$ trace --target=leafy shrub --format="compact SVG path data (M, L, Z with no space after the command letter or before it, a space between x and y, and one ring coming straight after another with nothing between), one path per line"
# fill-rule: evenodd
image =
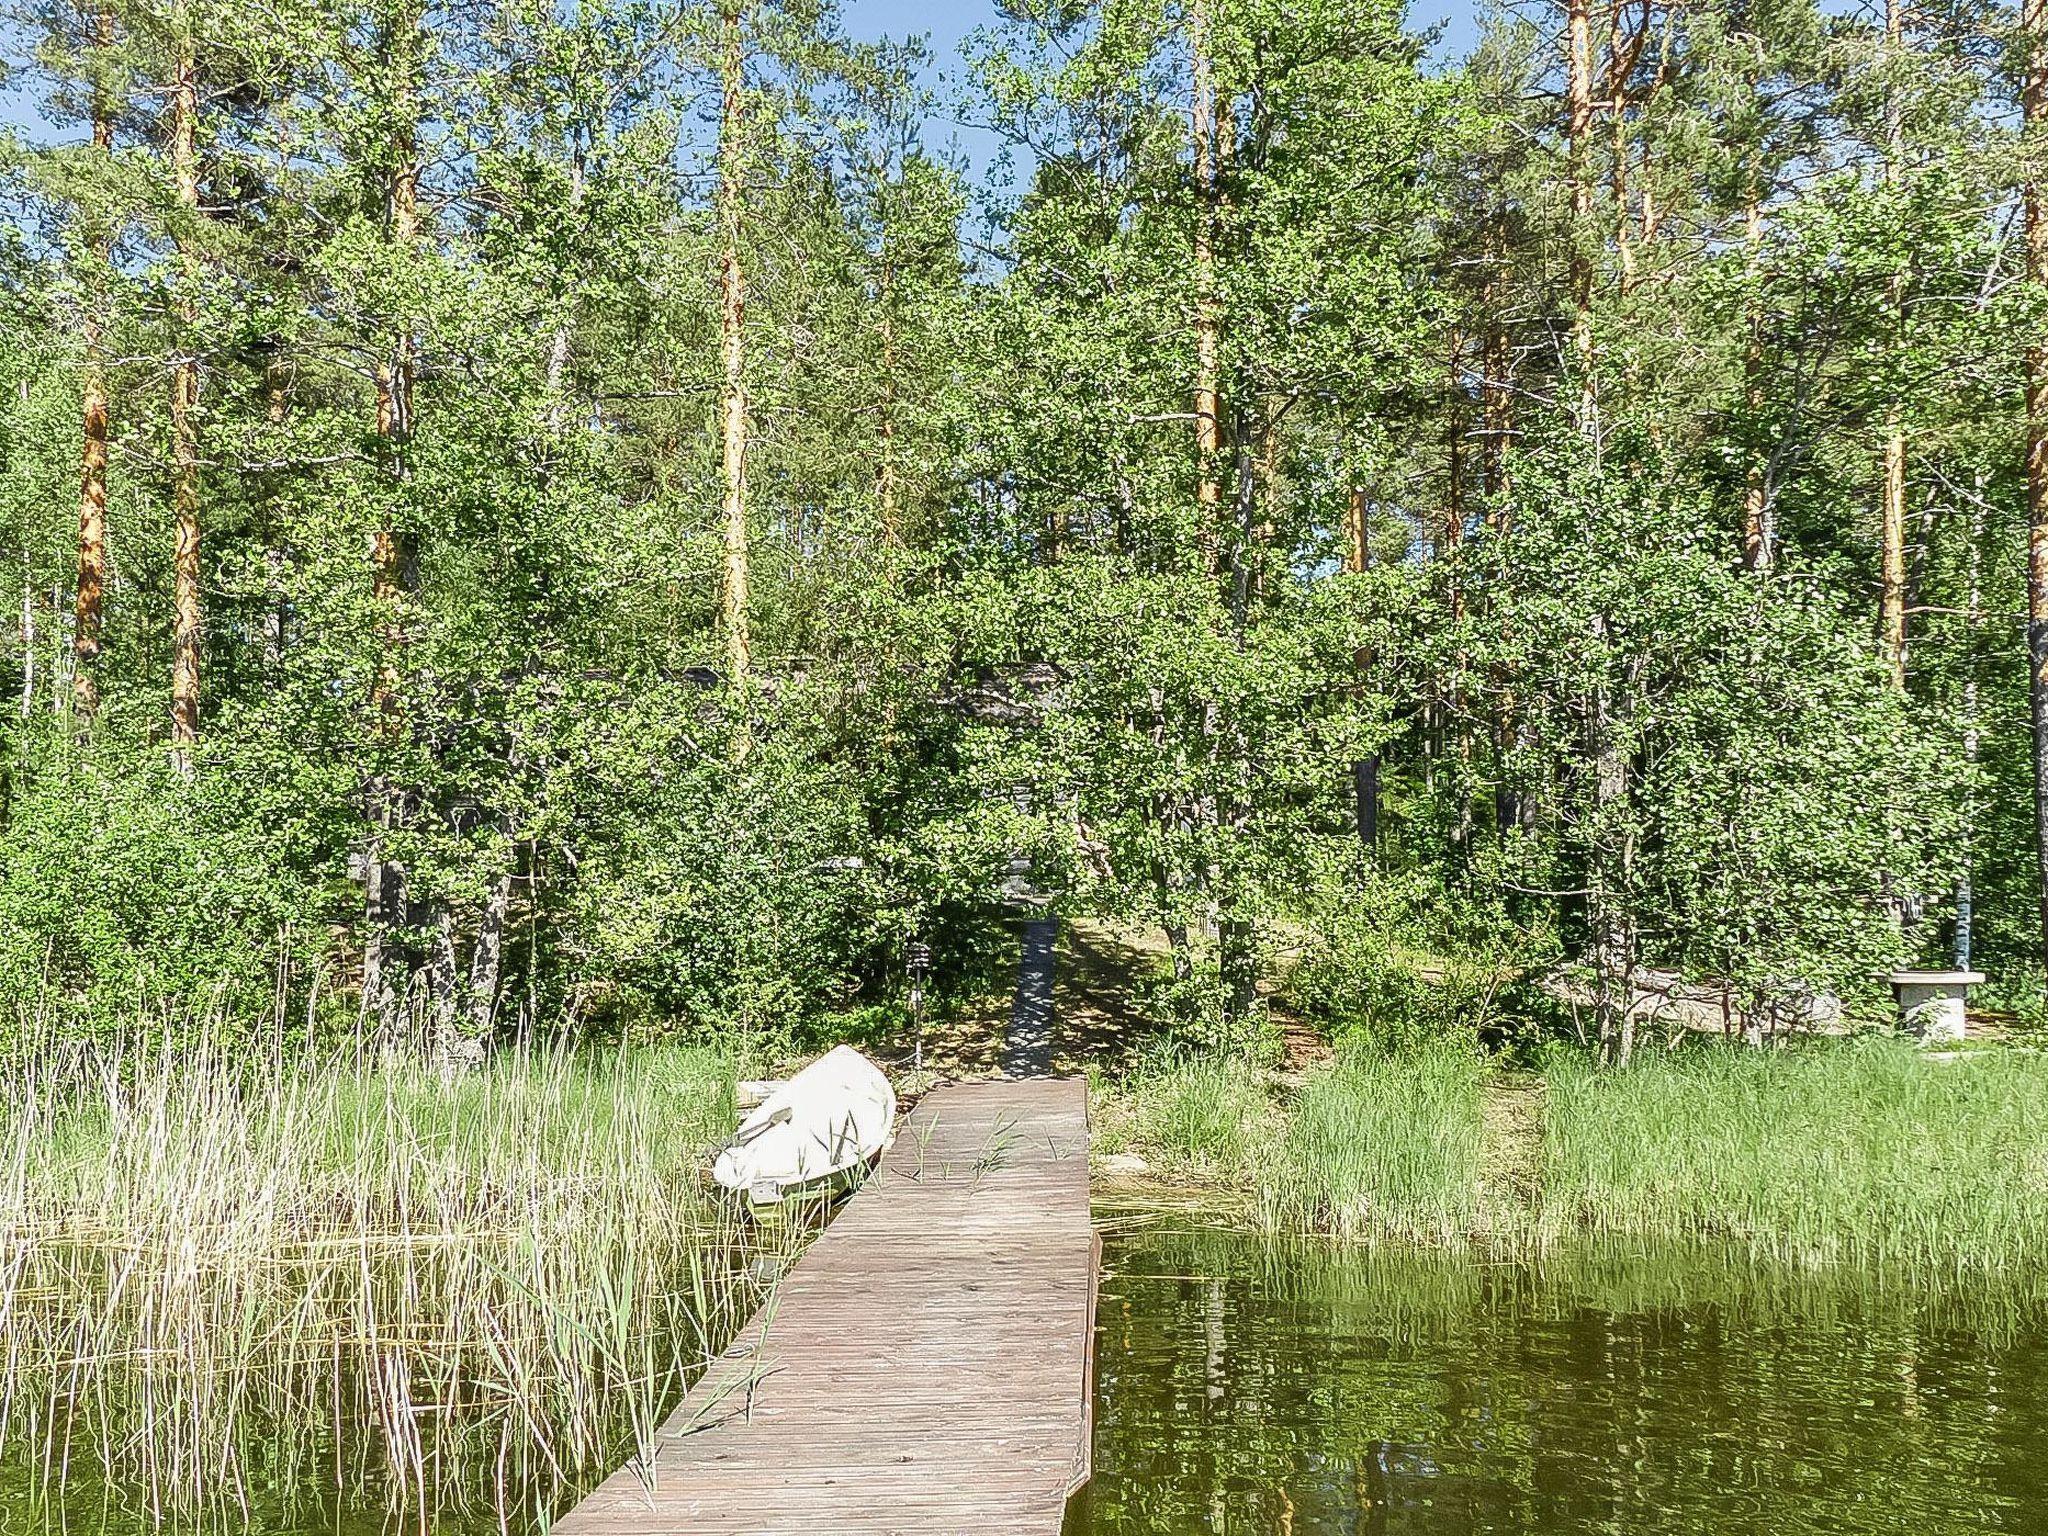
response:
M40 1012L46 1025L100 1028L150 1012L171 1023L200 1017L254 1020L268 1017L281 960L305 976L317 962L320 916L333 910L333 896L287 845L294 833L266 817L263 797L232 776L204 774L188 784L171 772L160 751L109 736L96 753L73 747L52 730L18 770L0 848L0 991L17 1026L26 1012Z

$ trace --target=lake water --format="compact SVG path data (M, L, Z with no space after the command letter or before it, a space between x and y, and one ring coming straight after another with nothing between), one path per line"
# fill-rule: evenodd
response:
M1754 1266L1718 1250L1583 1251L1536 1263L1440 1253L1283 1245L1180 1225L1114 1228L1107 1236L1098 1330L1095 1477L1071 1508L1066 1536L1372 1536L1376 1533L1668 1536L1945 1536L1949 1533L2048 1533L2048 1278L2034 1289L1865 1275L1824 1279ZM75 1456L53 1500L49 1476L30 1476L18 1443L0 1461L0 1536L152 1536L167 1528L213 1536L524 1536L574 1500L575 1489L474 1488L467 1502L394 1515L387 1486L334 1473L360 1459L329 1441L267 1443L249 1464L248 1509L161 1523L131 1478L102 1480L89 1453Z
M1538 1264L1429 1253L1355 1253L1169 1227L1112 1234L1106 1243L1099 1317L1094 1480L1071 1507L1066 1536L1578 1533L1612 1536L1935 1536L1951 1532L2048 1533L2048 1303L2008 1287L1863 1276L1830 1280L1757 1268L1717 1252L1586 1252Z

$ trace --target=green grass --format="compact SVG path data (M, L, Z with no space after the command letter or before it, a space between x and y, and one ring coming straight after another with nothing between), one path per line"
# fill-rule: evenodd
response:
M649 1443L663 1411L761 1296L750 1231L703 1189L704 1152L732 1120L733 1071L713 1053L654 1049L612 1056L510 1056L483 1072L448 1080L405 1066L360 1061L236 1062L206 1054L77 1055L7 1068L0 1086L0 1311L7 1339L0 1438L10 1460L61 1480L65 1455L83 1453L164 1511L233 1509L283 1473L310 1486L369 1487L419 1515L465 1503L519 1515Z
M1302 1085L1289 1107L1286 1130L1258 1183L1263 1219L1275 1228L1326 1231L1350 1238L1370 1233L1441 1242L1472 1232L1478 1219L1482 1066L1471 1052L1446 1047L1385 1055L1348 1050Z
M1196 1059L1102 1083L1097 1103L1104 1151L1136 1151L1165 1173L1227 1192L1265 1228L1364 1239L1438 1242L1464 1238L1532 1248L1590 1236L1731 1241L1756 1255L1799 1265L1936 1266L1962 1272L2048 1268L2048 1056L1997 1048L1939 1060L1898 1041L1872 1040L1757 1052L1710 1046L1604 1073L1572 1061L1552 1068L1541 1083L1497 1081L1479 1056L1447 1047L1384 1054L1354 1047L1292 1080L1223 1058Z
M1151 1155L1185 1171L1213 1173L1229 1178L1242 1177L1266 1141L1270 1106L1261 1077L1249 1063L1232 1055L1209 1055L1180 1060L1142 1072L1137 1079L1135 1136Z
M1423 1050L1391 1056L1350 1049L1290 1090L1240 1057L1223 1054L1170 1059L1096 1084L1097 1153L1136 1152L1167 1178L1250 1195L1253 1219L1269 1229L1441 1240L1470 1230L1476 1219L1483 1068L1469 1051Z
M1728 1236L1771 1256L1802 1262L1912 1263L1981 1270L2048 1261L2048 1058L1996 1049L1935 1061L1902 1044L1874 1041L1771 1052L1702 1051L1609 1074L1573 1067L1551 1073L1542 1155L1543 1222L1547 1228L1668 1235Z

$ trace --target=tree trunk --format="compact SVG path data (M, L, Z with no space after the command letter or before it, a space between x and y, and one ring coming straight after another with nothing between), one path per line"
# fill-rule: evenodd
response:
M1352 573L1361 573L1368 568L1370 561L1369 534L1369 507L1366 490L1361 486L1355 485L1350 488L1347 498L1342 529L1342 548L1343 570Z
M29 551L24 546L22 560L22 595L19 623L22 657L21 686L19 700L19 718L26 723L32 716L35 693L35 653L37 638L35 610L35 584Z
M897 418L897 343L895 323L895 271L890 235L891 206L884 200L879 257L876 272L876 303L881 354L881 396L879 401L877 491L882 534L886 542L895 547L903 543L898 510ZM874 166L878 195L889 186L887 157L878 150Z
M84 383L82 468L75 597L73 704L80 724L89 726L97 713L99 698L97 671L103 643L103 601L106 566L106 515L109 406L98 322L88 319L86 326L86 375Z
M403 657L409 641L407 605L417 578L415 543L391 512L382 517L372 540L373 593L380 622L379 671L373 687L373 703L387 733L395 737L403 729ZM418 237L418 131L413 68L418 46L416 17L397 18L385 43L393 79L392 173L387 193L388 237L400 252L410 251ZM406 451L414 433L414 340L403 325L391 338L389 355L379 364L376 375L376 429L394 492L407 478Z
M373 780L366 790L365 817L370 830L363 857L365 935L361 984L361 1012L365 1022L375 1020L387 1045L394 1042L403 966L392 935L403 919L399 907L402 872L385 857L385 838L391 829L393 813L392 794L384 780Z
M1454 625L1462 622L1467 612L1462 573L1455 557L1465 542L1464 456L1468 402L1463 383L1463 335L1455 325L1450 331L1447 394L1446 488L1442 553L1449 558L1447 599L1449 616ZM1452 832L1453 846L1462 852L1470 848L1476 813L1470 790L1473 749L1465 677L1470 654L1461 646L1454 657L1453 684L1448 700L1459 775L1458 817Z
M445 1073L470 1063L471 1054L455 1030L459 1011L458 974L453 914L445 902L438 903L429 928L425 969L431 1005L429 1055L435 1067Z
M1250 1026L1256 1021L1258 958L1254 923L1243 916L1232 914L1223 917L1218 928L1218 975L1221 988L1225 1041L1230 1047L1239 1048L1251 1045Z
M723 373L721 404L721 469L723 492L723 570L721 614L730 682L743 690L752 671L748 620L750 581L746 486L746 455L749 429L744 332L745 286L740 250L744 160L744 56L740 0L721 0L721 110L718 152L718 220L720 237L721 350Z
M1744 208L1746 250L1752 290L1747 302L1744 366L1744 397L1750 435L1757 436L1762 405L1762 313L1755 287L1760 277L1762 235L1760 169L1752 159ZM1775 528L1763 453L1753 445L1747 456L1744 499L1743 558L1745 569L1768 573L1775 564Z
M1982 558L1986 518L1982 475L1980 471L1970 519L1967 550L1963 656L1964 680L1962 694L1963 746L1966 774L1961 833L1960 865L1955 894L1954 967L1961 972L1971 969L1973 942L1973 873L1976 821L1976 780L1981 740L1977 644L1982 615Z
M102 650L104 593L106 569L106 519L109 409L104 348L106 270L112 254L106 229L94 228L87 240L90 269L86 283L83 322L84 361L82 453L73 639L74 651L73 702L79 724L90 726L99 705L98 666ZM98 157L110 157L113 144L113 111L103 88L95 83L92 100L91 142ZM111 13L102 7L94 13L94 52L103 56L113 43Z
M1637 935L1627 896L1632 883L1634 838L1629 819L1629 765L1612 691L1604 682L1596 687L1592 725L1595 775L1595 805L1590 910L1595 977L1595 1012L1601 1058L1606 1065L1625 1066L1633 1053ZM1609 631L1604 620L1596 620L1596 633L1604 639Z
M264 686L275 687L281 682L286 620L285 578L287 558L275 516L278 501L274 491L265 498L264 602L260 641ZM265 368L266 422L274 429L282 428L288 415L289 381L281 346L272 349Z
M1610 13L1607 92L1611 135L1609 177L1619 273L1618 288L1623 295L1631 290L1636 276L1636 259L1629 226L1627 191L1629 156L1629 138L1627 112L1629 101L1629 77L1648 25L1648 3L1644 1L1644 31L1632 42L1626 38L1621 0L1616 0Z
M178 772L189 778L199 725L203 610L200 586L199 462L197 416L200 388L196 327L197 258L189 247L180 254L187 292L179 298L179 355L173 367L170 409L172 429L174 548L174 638L171 722L172 761ZM187 220L198 218L198 172L196 150L198 103L197 74L189 16L180 16L172 85L170 154L176 200Z
M566 302L560 312L561 317L550 336L545 367L548 425L551 432L559 434L565 429L567 418L563 389L570 353L571 333ZM572 217L579 216L586 196L587 168L582 140L578 137L569 159L569 207Z
M1464 389L1462 333L1454 326L1449 333L1448 373L1446 384L1446 489L1444 506L1443 549L1447 554L1461 548L1465 537L1466 511L1464 496L1464 450L1468 424L1466 415L1468 402ZM1450 598L1452 617L1462 617L1464 610L1462 592L1454 572L1451 583Z
M372 535L372 598L378 626L378 662L370 696L377 731L388 746L402 741L407 727L403 660L409 641L409 607L418 572L414 540L399 526L397 500L407 474L406 453L414 425L414 369L412 337L403 325L390 340L390 352L376 369L376 431L387 469L390 502ZM405 871L387 856L387 839L405 818L407 796L381 774L366 785L365 812L369 830L364 853L365 931L362 1007L376 1018L387 1041L395 1041L406 980L406 957L398 935L410 920ZM387 236L394 249L408 252L418 235L418 119L416 70L420 44L418 15L404 7L392 19L383 42L390 83L390 180L387 189Z
M1218 120L1211 48L1212 0L1195 0L1190 19L1192 79L1191 127L1197 200L1193 245L1196 350L1194 392L1197 498L1203 541L1216 540L1216 515L1221 499L1220 305L1216 289L1216 244L1218 217Z
M1567 108L1568 170L1571 203L1570 268L1572 315L1571 340L1572 362L1580 392L1580 425L1583 430L1592 429L1596 395L1593 375L1594 353L1592 322L1591 200L1590 154L1593 125L1591 18L1590 0L1567 0Z
M502 964L503 941L514 877L513 869L508 865L496 882L483 914L471 960L468 990L468 1033L470 1039L480 1042L488 1040L495 1025Z
M1168 944L1172 978L1175 983L1184 984L1193 978L1193 963L1191 942L1187 925L1183 922L1168 922L1164 927L1164 933Z
M1895 686L1903 690L1906 682L1906 620L1907 580L1905 550L1906 446L1900 402L1895 398L1887 403L1884 428L1880 528L1880 640L1882 654ZM1904 141L1902 104L1895 88L1888 92L1885 107L1887 145L1885 180L1895 184L1903 172ZM1903 40L1902 0L1887 0L1885 13L1886 41L1895 66ZM1896 347L1903 322L1904 273L1899 271L1888 282L1888 299Z
M877 487L882 529L886 542L899 546L903 541L899 520L895 373L896 369L895 329L890 309L891 275L884 264L880 322L883 376L880 409Z
M1881 519L1881 577L1880 610L1881 652L1894 686L1903 690L1906 683L1906 619L1907 577L1905 551L1906 445L1899 407L1895 402L1887 407L1883 456L1883 477Z
M1481 482L1487 503L1484 514L1488 527L1502 532L1506 524L1506 501L1510 488L1505 459L1513 434L1513 358L1510 337L1502 316L1507 302L1507 244L1502 211L1496 207L1488 218L1486 236L1486 270L1482 298L1485 320L1482 360L1481 406L1482 441Z
M2037 330L2029 339L2026 354L2026 485L2029 522L2028 571L2030 690L2033 765L2035 780L2035 843L2041 890L2044 961L2048 961L2048 348ZM2031 135L2048 130L2048 0L2024 0L2022 18L2027 37L2022 103L2024 126ZM2040 182L2030 176L2023 189L2027 278L2037 289L2048 285L2048 211Z

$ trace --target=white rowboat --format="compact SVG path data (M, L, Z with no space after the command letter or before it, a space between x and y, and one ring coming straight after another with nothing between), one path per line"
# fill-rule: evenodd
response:
M895 1095L885 1076L861 1052L840 1045L783 1083L743 1119L737 1132L718 1155L712 1172L715 1182L760 1204L771 1204L869 1163L884 1150L893 1134L897 1110Z

